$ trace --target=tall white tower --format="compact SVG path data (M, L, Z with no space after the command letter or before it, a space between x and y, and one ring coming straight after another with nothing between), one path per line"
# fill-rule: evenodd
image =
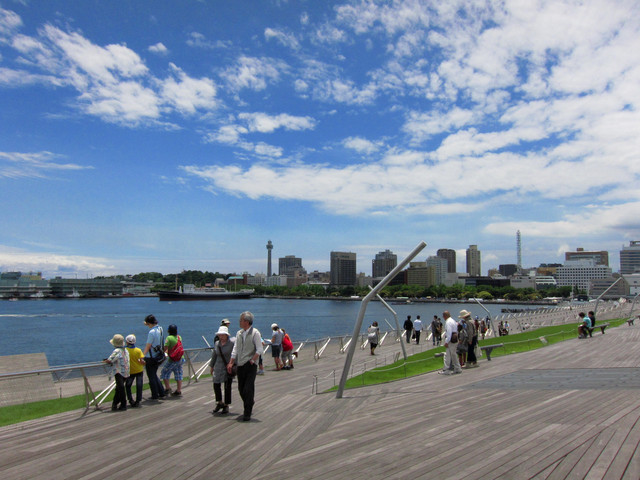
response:
M517 245L517 263L518 272L519 274L522 270L522 260L521 239L521 234L519 230L518 230L516 235Z

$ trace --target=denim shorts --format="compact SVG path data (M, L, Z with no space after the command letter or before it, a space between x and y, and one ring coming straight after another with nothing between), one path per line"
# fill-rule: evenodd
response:
M164 364L160 376L160 380L169 380L173 371L176 380L183 380L183 370L182 361L176 362L171 361L167 360Z

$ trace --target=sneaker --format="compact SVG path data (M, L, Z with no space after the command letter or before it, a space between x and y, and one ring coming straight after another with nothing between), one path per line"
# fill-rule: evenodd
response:
M170 387L169 389L165 389L164 391L164 395L166 396L172 394L172 390Z
M439 373L437 374L446 375L450 375L453 373L449 370L441 370L437 372Z
M181 391L176 391L170 394L173 396L181 396Z
M257 374L258 375L264 375L264 370L262 369L258 371Z

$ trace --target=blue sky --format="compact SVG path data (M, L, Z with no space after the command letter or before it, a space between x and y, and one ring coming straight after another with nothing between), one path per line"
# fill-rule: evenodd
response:
M464 250L473 243L482 251L482 271L516 261L516 230L522 233L523 267L563 261L565 250L609 250L612 267L617 271L621 246L640 237L640 5L635 1L303 1L119 1L0 1L0 270L40 270L47 276L86 276L147 271L176 272L185 269L253 273L266 271L266 242L272 240L274 257L297 255L308 270L328 270L330 250L357 252L358 270L370 274L373 255L387 247L403 258L423 239L427 244L418 261L444 247L458 250L458 271L464 271Z

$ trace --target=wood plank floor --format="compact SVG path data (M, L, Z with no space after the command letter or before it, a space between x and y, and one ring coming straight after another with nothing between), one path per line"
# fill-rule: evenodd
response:
M314 363L311 352L303 351L294 371L272 372L257 378L254 418L246 424L234 419L243 411L234 384L232 416L212 416L213 394L209 380L185 387L183 397L115 413L108 411L72 412L0 429L0 474L9 479L106 479L138 476L189 479L247 478L420 479L640 479L640 326L623 326L585 340L575 339L526 353L480 361L481 367L464 371L461 375L443 376L432 373L392 383L346 391L343 400L332 394L311 395L313 378L339 377L345 356L331 353ZM398 343L382 346L381 355L400 349ZM367 351L357 350L357 362L367 358Z

